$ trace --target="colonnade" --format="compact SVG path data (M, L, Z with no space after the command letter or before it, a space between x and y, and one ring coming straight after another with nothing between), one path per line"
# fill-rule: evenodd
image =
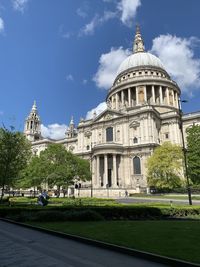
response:
M153 104L162 105L166 105L178 108L178 95L177 91L167 87L154 85L141 85L143 86L139 86L127 88L117 92L108 98L108 103L109 101L110 108L118 110L119 109L125 107L134 107L134 106L146 103Z
M121 155L117 154L112 154L108 153L110 154L102 154L94 156L92 162L92 166L93 180L94 186L98 187L102 187L106 188L107 187L111 187L115 188L118 187L119 183L119 168L121 160Z

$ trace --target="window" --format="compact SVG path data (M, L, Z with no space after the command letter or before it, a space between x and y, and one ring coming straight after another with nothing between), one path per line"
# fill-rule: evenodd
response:
M165 139L169 139L169 133L165 133Z
M133 158L133 164L134 170L134 174L141 174L141 167L140 158L136 156L136 157Z
M133 142L134 144L138 143L138 139L135 137L134 136Z
M108 127L106 130L106 141L109 142L113 141L113 128L112 127Z
M87 148L88 151L90 148L90 146L88 144L86 148Z

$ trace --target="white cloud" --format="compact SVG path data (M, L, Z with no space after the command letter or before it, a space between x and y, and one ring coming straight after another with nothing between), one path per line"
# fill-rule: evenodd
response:
M59 124L55 123L56 124L51 124L47 126L46 126L42 124L41 127L41 132L43 137L47 138L56 139L56 140L61 139L65 137L65 133L67 128L67 125L63 124Z
M133 22L134 17L135 18L138 7L141 5L141 0L121 0L117 7L121 14L121 18L120 18L123 24L128 25L126 26L131 26Z
M23 13L27 5L29 0L12 0L13 8L17 11L21 11L19 12Z
M73 78L72 74L68 74L67 76L66 74L66 80L69 81L74 81L74 76Z
M127 48L125 51L122 47L116 48L111 47L111 51L105 54L102 54L99 60L99 66L97 71L93 78L93 80L96 84L97 87L105 89L109 89L111 86L116 76L118 68L121 63L130 53L130 52Z
M83 2L80 7L76 10L77 15L81 17L82 18L86 18L88 15L88 13L90 9L89 2L87 1L83 1Z
M182 38L174 36L168 34L166 35L161 35L153 40L153 44L152 47L151 52L155 54L160 58L168 72L178 84L182 90L192 95L193 90L200 86L200 59L194 57L194 47L200 42L197 38L193 37L187 38Z
M0 16L0 33L3 33L4 31L4 22L2 18Z
M71 32L65 32L67 33L62 33L62 37L68 39L73 35Z
M96 116L97 116L104 111L107 107L107 106L106 102L103 102L101 103L96 107L87 112L86 117L87 121L88 119L92 119L94 115L95 111L96 112Z
M141 0L121 0L120 2L116 3L116 7L114 11L109 11L111 10L104 11L103 15L101 16L98 14L95 15L90 22L85 25L81 30L79 34L79 36L88 35L92 35L97 27L98 27L102 25L106 22L112 19L117 18L121 20L124 25L128 26L132 26L133 22L134 17L135 18L138 7L141 5ZM105 2L114 2L116 1L110 0L102 0ZM78 14L84 16L84 12L83 15L78 8L80 14Z
M87 17L87 13L86 10L85 10L82 8L78 8L76 11L77 15L83 18L86 18Z
M85 85L89 82L87 81L89 80L85 79L81 82Z
M84 35L91 35L93 34L95 29L99 26L103 24L109 20L114 18L118 15L117 14L116 12L108 11L104 11L104 12L103 16L100 16L97 14L93 17L91 21L82 28L79 35L81 36Z

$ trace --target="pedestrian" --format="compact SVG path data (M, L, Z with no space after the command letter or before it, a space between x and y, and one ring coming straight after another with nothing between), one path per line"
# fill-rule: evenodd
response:
M128 191L126 189L125 193L125 197L128 197Z

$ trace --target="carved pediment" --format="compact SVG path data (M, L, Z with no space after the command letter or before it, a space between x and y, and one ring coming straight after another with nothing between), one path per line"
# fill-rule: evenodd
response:
M120 117L122 116L122 113L120 112L115 111L108 109L106 110L100 114L100 115L96 117L94 121L96 122L105 121Z

